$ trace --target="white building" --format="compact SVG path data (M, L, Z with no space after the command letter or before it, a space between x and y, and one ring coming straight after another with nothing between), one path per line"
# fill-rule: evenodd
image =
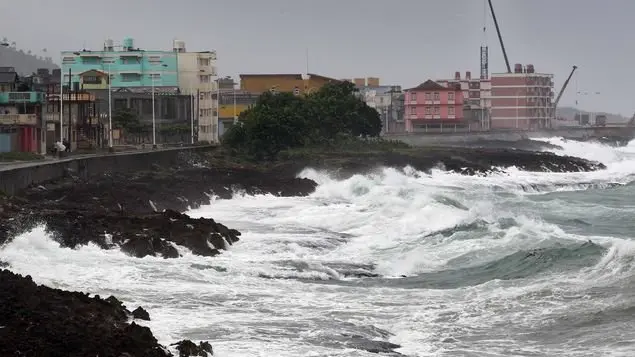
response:
M218 102L215 94L217 90L217 70L216 61L217 57L215 51L187 52L185 46L185 42L180 40L175 40L173 46L174 52L178 52L179 88L181 93L188 94L192 96L195 118L193 118L198 127L198 141L219 142L218 129Z

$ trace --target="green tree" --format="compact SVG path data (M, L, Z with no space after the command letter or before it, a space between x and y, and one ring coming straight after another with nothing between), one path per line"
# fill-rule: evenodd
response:
M337 82L326 85L316 92L307 96L296 96L290 93L273 94L268 92L262 95L254 106L241 114L238 123L229 128L223 137L223 145L233 149L243 151L256 159L275 158L281 150L309 145L319 145L336 141L343 136L356 137L378 136L381 130L380 114L360 99L352 83L344 82Z
M112 116L113 128L122 129L126 132L131 133L138 134L143 130L143 126L140 121L139 117L136 112L129 108L124 108L116 111Z

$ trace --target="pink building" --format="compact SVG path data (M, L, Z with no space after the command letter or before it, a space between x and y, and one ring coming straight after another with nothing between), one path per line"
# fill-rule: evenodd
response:
M442 131L446 130L450 131L467 126L463 119L463 107L464 103L463 92L459 86L451 85L447 87L435 82L431 80L430 79L418 86L405 91L405 111L404 113L406 132L429 131Z
M553 74L536 73L533 65L527 65L515 64L514 73L491 74L491 129L498 129L536 130L550 127L553 108Z

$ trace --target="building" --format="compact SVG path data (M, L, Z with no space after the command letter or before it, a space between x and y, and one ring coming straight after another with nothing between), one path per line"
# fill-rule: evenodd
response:
M191 52L186 52L185 42L180 40L175 40L173 44L173 50L178 56L179 86L181 93L187 94L191 96L193 103L195 119L197 125L198 141L217 142L219 137L218 126L218 111L214 109L218 107L217 99L214 94L217 90L217 70L216 61L217 57L215 51Z
M172 50L147 50L136 47L132 38L125 38L121 45L115 45L112 40L106 40L102 51L93 51L87 50L62 52L62 71L60 75L64 84L65 91L76 92L85 91L95 96L95 120L101 126L108 124L109 91L111 91L111 104L113 115L122 108L132 109L146 128L135 139L113 130L114 143L148 143L152 141L152 132L153 112L157 135L157 143L183 138L186 143L191 141L192 121L194 121L194 140L209 141L215 141L212 97L213 89L213 78L216 74L215 52L186 53L183 41L174 41ZM173 132L175 128L179 129L180 134L176 136L161 133ZM184 61L182 68L179 64L180 58ZM181 68L184 71L181 81ZM183 130L187 126L190 130Z
M340 82L340 80L315 74L310 73L306 75L302 74L240 74L240 90L252 93L262 93L267 91L276 92L289 92L297 95L304 94L309 94L318 90L327 83L336 82Z
M234 118L240 116L241 113L255 105L260 95L244 91L235 91L232 89L220 89L219 110L219 135L222 136L235 122Z
M81 81L70 88L66 88L62 102L63 108L62 112L63 116L62 121L63 125L60 126L60 78L61 72L58 68L49 73L45 71L40 71L32 77L35 88L44 93L45 97L43 109L43 122L45 129L44 143L48 151L54 143L62 138L69 142L71 150L85 149L103 146L106 129L103 123L99 122L97 115L97 103L95 94L81 88ZM59 129L63 129L63 136L62 136Z
M178 71L178 54L172 51L154 50L145 50L135 47L133 38L125 38L121 46L115 47L113 40L106 40L102 51L83 50L79 51L62 51L62 64L63 80L64 84L79 82L81 74L91 70L98 70L105 73L111 73L111 86L115 88L160 87L166 87L179 88Z
M457 71L453 79L443 79L435 81L444 86L448 87L452 85L460 87L463 93L464 102L464 106L463 110L465 119L469 121L471 130L485 130L489 129L489 115L491 107L491 83L490 79L484 78L473 78L470 71L465 71L465 77L461 78L461 72Z
M514 73L500 73L491 75L491 129L498 129L535 130L551 127L551 119L553 108L553 74L536 73L533 65L529 64L525 66L515 63Z
M405 91L405 130L408 132L424 132L453 131L469 129L469 124L463 118L463 107L464 103L463 92L459 86L453 86L445 87L431 80L428 80L418 86Z
M19 77L13 67L4 67L0 69L0 152L11 152L15 151L24 152L42 152L43 145L42 124L42 104L44 100L43 94L24 87L24 83L18 81Z
M379 113L383 123L382 128L383 133L396 133L405 131L404 118L404 106L403 95L401 86L393 85L380 85L379 78L369 77L364 86L356 86L362 99L371 107L376 109ZM363 83L360 81L353 81L355 83Z

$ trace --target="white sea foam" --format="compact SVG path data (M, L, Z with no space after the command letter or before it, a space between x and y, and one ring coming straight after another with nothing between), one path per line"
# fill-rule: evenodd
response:
M360 335L368 339L387 339L402 346L400 353L419 356L437 356L445 352L502 355L529 353L552 355L577 355L571 349L556 345L548 346L517 335L513 331L548 328L559 314L579 313L615 303L608 298L586 299L587 290L632 277L634 250L632 241L600 234L573 232L548 221L543 211L572 212L583 212L587 208L557 199L538 201L531 199L537 193L586 189L586 184L630 183L635 176L635 144L622 148L550 139L565 149L556 152L603 161L608 169L590 173L529 173L510 168L505 173L480 177L463 176L435 170L427 174L411 169L385 169L371 175L357 175L340 182L317 170L305 169L300 175L319 182L318 190L308 197L281 198L268 195L252 196L238 195L232 200L213 200L211 204L189 212L193 217L209 216L242 232L241 241L216 258L197 257L179 247L185 257L174 259L128 257L117 250L102 250L92 244L77 250L63 249L45 235L43 226L17 238L0 251L0 259L7 261L15 272L31 275L37 282L65 289L117 295L131 308L141 305L149 311L152 321L146 323L165 345L183 338L211 341L218 356L372 356L376 355L335 344L343 335ZM608 248L604 257L579 271L548 272L518 280L491 280L483 284L447 289L354 284L356 272L373 272L388 278L409 277L456 268L453 264L469 267L493 261L515 252L562 243L581 243L590 239ZM614 214L620 209L632 216L635 208L604 206L593 212L598 216ZM609 350L601 344L592 352L599 356ZM393 336L383 336L377 329L389 331ZM331 279L344 283L315 283Z

